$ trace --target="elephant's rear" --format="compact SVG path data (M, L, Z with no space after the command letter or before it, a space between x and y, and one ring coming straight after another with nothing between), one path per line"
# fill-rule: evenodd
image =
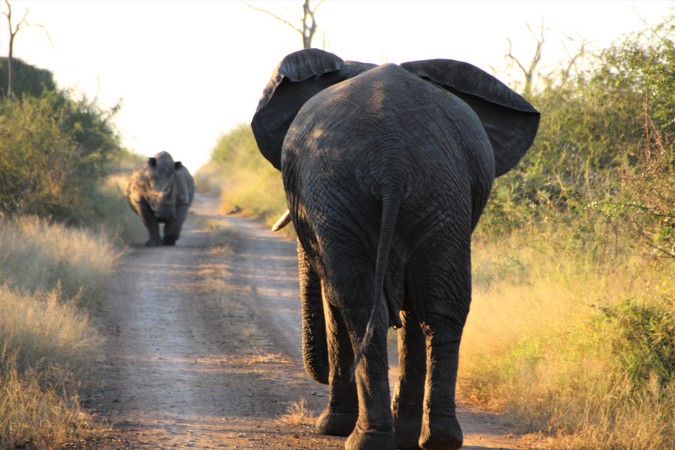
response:
M385 65L323 91L309 100L297 115L285 139L281 162L286 191L294 199L298 208L309 208L317 220L324 221L329 218L334 225L346 226L360 234L365 230L370 241L375 238L380 225L372 216L388 189L401 192L401 232L406 234L406 242L414 235L416 241L429 239L439 225L460 227L462 233L470 234L488 198L494 176L494 160L489 140L476 115L463 101L394 65ZM366 222L353 223L362 219Z
M449 60L430 60L378 67L344 60L315 48L288 55L278 66L263 94L251 126L262 153L282 174L291 216L300 241L302 304L325 309L303 316L303 331L311 330L302 344L310 346L310 374L323 374L321 356L328 354L330 392L328 405L316 424L320 433L349 436L345 445L348 449L420 448L453 449L461 447L464 439L455 412L455 391L460 337L470 304L471 287L470 237L488 197L495 174L503 174L515 165L533 141L540 115L531 105L495 78L470 64ZM387 358L387 322L403 325L399 333L399 382L390 411ZM327 346L315 345L322 335Z
M494 162L489 140L473 110L456 97L393 65L380 67L319 93L306 103L295 119L284 142L281 164L290 209L296 218L298 233L306 249L323 249L314 258L319 267L329 260L349 261L349 272L373 273L378 256L382 225L383 201L397 195L398 209L392 228L392 242L388 268L387 290L398 306L390 311L393 315L402 305L406 269L418 262L427 269L426 256L442 260L449 272L463 272L469 263L469 255L450 260L451 253L468 251L471 232L488 198L494 174ZM429 248L442 249L438 255L431 255Z

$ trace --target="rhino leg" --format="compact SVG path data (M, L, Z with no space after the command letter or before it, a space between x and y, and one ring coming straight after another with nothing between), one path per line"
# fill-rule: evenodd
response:
M182 226L187 216L189 205L180 205L176 207L176 219L166 222L164 229L164 236L162 241L162 245L169 245L167 246L175 245L175 242L179 239Z
M149 247L160 246L162 242L160 235L159 224L155 216L154 211L150 207L145 201L140 201L140 216L149 233L149 239L145 245Z

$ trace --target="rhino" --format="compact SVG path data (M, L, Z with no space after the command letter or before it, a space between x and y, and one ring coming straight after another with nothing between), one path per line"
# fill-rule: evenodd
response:
M149 233L149 239L145 246L153 247L163 245L174 245L179 238L182 226L187 216L188 210L193 200L195 190L193 178L189 172L179 160L175 162L169 153L163 151L149 158L146 164L140 166L130 175L126 195L128 201L131 207L145 225ZM160 236L160 223L164 224L163 237Z

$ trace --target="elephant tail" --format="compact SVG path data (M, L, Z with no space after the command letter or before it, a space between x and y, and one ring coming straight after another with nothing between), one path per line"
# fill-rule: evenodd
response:
M375 329L375 321L378 307L387 309L388 315L388 324L393 324L394 328L398 328L402 326L399 314L399 309L394 299L386 297L384 288L385 280L394 233L404 191L403 182L388 184L384 190L382 198L382 212L375 271L375 284L374 301L363 338L355 354L354 361L350 373L352 380L357 366L371 339Z

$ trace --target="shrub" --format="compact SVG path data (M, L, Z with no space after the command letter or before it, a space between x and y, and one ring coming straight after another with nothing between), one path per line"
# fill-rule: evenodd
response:
M17 61L18 77L15 93L17 98L0 100L0 179L4 180L0 188L0 214L33 214L72 224L83 224L92 218L91 211L95 200L89 194L93 192L115 162L124 154L119 143L119 139L110 121L118 109L105 110L84 98L77 99L69 92L56 90L51 73ZM4 62L0 60L0 73L4 68Z
M211 163L222 175L221 196L224 212L239 208L252 217L264 220L268 224L273 224L286 209L286 204L280 172L268 163L259 152L249 125L242 124L221 137L216 146L212 152Z

